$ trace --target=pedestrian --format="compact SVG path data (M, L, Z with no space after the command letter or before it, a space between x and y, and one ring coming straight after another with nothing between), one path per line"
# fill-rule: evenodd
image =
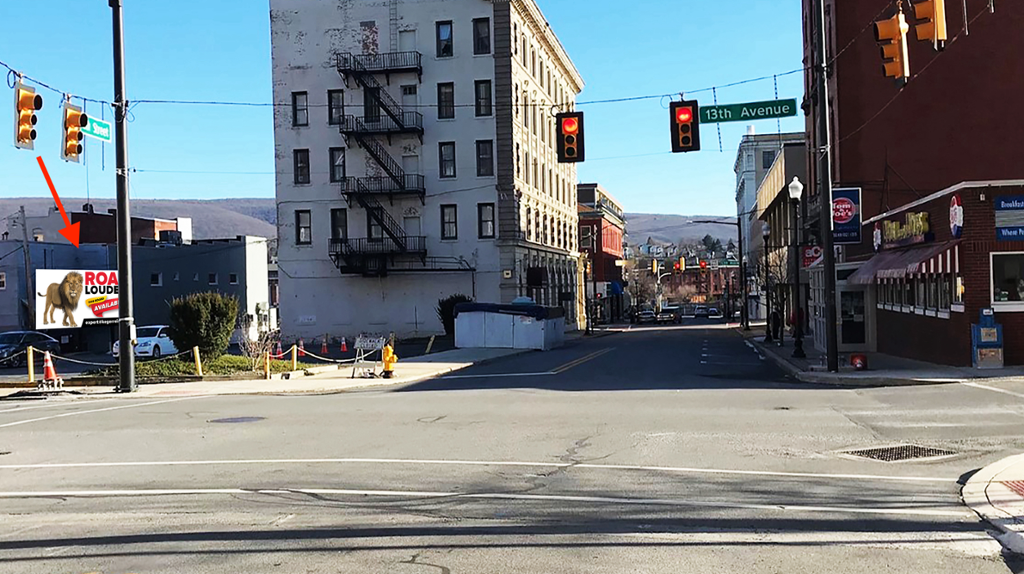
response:
M774 339L778 340L780 335L781 327L781 316L778 310L774 309L771 313L769 320L771 332Z

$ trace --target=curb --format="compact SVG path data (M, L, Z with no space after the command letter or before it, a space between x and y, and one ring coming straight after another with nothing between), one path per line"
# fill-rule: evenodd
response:
M964 504L984 520L1000 531L995 537L1008 551L1019 554L1024 554L1024 517L1010 515L992 503L990 486L1000 474L1013 467L1024 467L1024 453L1002 459L981 469L972 476L963 487L961 494Z

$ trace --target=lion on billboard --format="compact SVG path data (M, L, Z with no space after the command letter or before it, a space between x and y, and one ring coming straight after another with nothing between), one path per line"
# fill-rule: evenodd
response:
M41 292L38 296L46 298L43 319L44 325L55 324L54 313L58 308L64 313L63 326L77 327L78 325L72 313L77 309L83 290L83 276L77 272L69 272L60 283L53 283L47 288L45 296Z

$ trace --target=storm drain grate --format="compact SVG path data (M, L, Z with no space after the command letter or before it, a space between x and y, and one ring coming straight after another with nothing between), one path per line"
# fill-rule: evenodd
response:
M246 423L257 422L265 419L265 417L247 416L249 417L239 417L216 419L207 422L214 423Z
M948 450L912 445L899 445L895 446L842 451L841 454L887 462L892 462L953 456L956 452Z

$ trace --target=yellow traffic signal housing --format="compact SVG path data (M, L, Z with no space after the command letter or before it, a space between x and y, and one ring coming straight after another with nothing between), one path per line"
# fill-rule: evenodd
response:
M658 264L657 260L652 260L652 273L656 275L658 274Z
M942 50L948 37L947 31L945 7L945 0L925 0L914 4L916 19L923 22L917 23L915 27L918 40L931 42L936 50Z
M680 257L679 262L679 266L680 272L685 272L686 268L686 262L685 257Z
M63 134L61 156L62 160L79 163L84 149L83 141L85 136L82 129L88 125L88 118L81 108L65 101L64 108Z
M34 89L24 85L19 81L14 85L15 99L15 147L22 149L34 150L34 141L37 136L35 128L37 121L36 111L42 109L43 103L42 96L37 94Z
M909 31L909 27L901 10L891 18L875 22L875 33L876 41L882 44L881 49L883 58L885 75L894 78L898 81L906 81L910 75L908 52L907 34Z

